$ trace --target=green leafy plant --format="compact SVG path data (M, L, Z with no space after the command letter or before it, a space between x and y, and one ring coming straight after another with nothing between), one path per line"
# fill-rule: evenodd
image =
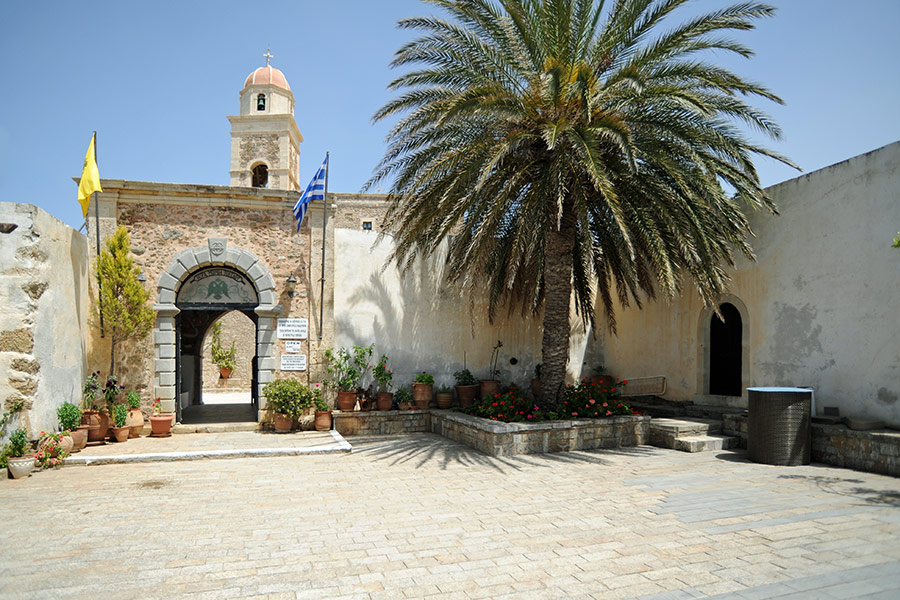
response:
M329 388L344 392L356 391L363 377L370 368L369 361L374 350L374 345L363 347L354 345L351 352L342 347L336 351L332 348L326 349L324 353L325 361L325 369L328 375L325 383Z
M299 418L305 409L309 408L313 402L313 394L307 386L294 379L283 379L267 383L262 390L266 398L268 407L271 411L295 418Z
M57 409L58 422L61 429L71 431L76 429L81 424L82 410L74 404L67 402L60 405Z
M900 233L899 231L897 237L894 238L893 241L894 242L892 246L894 248L900 248Z
M125 404L115 404L112 410L112 414L114 421L116 427L121 427L125 426L127 419L128 414L128 410Z
M221 369L234 369L236 365L236 353L235 340L233 340L230 349L224 350L221 344L221 323L218 321L212 325L210 352L212 361Z
M322 390L317 383L314 388L311 390L312 394L312 400L315 406L315 410L318 412L327 412L331 410L331 407L328 403L323 397Z
M18 400L13 402L9 409L3 413L2 417L0 417L0 431L3 431L11 416L21 411L24 406L24 401Z
M26 430L23 428L19 428L11 434L7 444L9 451L8 457L15 458L24 457L26 453L26 447L28 443Z
M40 468L57 468L62 466L63 459L69 456L69 452L60 449L62 438L71 435L69 431L57 433L42 431L38 444L38 451L33 455Z
M437 393L452 393L452 390L453 391L451 387L447 385L442 385L437 389Z
M95 275L98 282L99 296L95 313L100 319L101 329L110 341L110 362L109 373L115 373L117 348L121 342L145 338L152 327L156 314L148 305L150 295L139 280L140 270L131 256L129 235L125 226L119 226L111 237L106 240L106 245L95 263Z
M141 397L136 391L132 390L126 394L126 401L129 409L139 409L141 404Z
M410 388L405 386L398 389L394 394L394 399L397 404L406 403L412 403L412 394Z
M424 371L415 376L414 382L419 383L433 385L434 381L434 376Z
M373 369L373 375L379 386L379 390L383 392L389 392L391 388L392 376L392 371L387 368L388 357L383 354Z
M490 361L490 365L489 380L495 380L499 378L499 374L500 372L498 367L499 353L500 348L503 346L502 341L498 340L496 344L493 346L492 353Z
M100 395L100 390L99 379L100 371L94 371L86 379L83 385L82 392L82 410L97 410L96 401Z
M456 385L461 386L479 385L479 380L474 377L468 369L464 369L460 371L454 372L454 376L456 381Z
M560 418L601 418L616 415L624 415L633 413L631 406L620 399L618 391L618 384L610 385L595 385L588 382L566 387L562 404L559 408Z

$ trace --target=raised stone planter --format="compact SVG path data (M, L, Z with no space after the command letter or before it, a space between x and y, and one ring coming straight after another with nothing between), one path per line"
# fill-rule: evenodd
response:
M648 437L650 417L633 415L594 420L555 421L530 424L520 423L501 423L450 411L433 410L431 424L432 432L469 446L492 456L507 456L605 448L631 447L645 444Z
M813 423L811 427L812 439L811 455L813 461L836 466L895 476L900 476L900 431L889 430L869 431L854 431L843 425L830 425Z
M334 412L335 428L343 436L364 435L382 435L430 431L466 445L492 456L507 456L605 448L631 447L645 444L648 440L650 417L637 415L619 416L595 420L556 421L530 424L496 422L448 410L429 409L412 411L364 412Z

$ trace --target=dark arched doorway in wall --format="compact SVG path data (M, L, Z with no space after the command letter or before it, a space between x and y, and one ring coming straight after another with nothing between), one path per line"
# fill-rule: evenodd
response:
M250 383L245 402L221 404L204 404L204 341L208 339L211 326L225 314L238 311L252 321L253 341L250 346L254 350L259 317L254 310L259 306L258 294L252 282L238 270L226 267L207 267L191 274L179 288L176 298L176 305L180 312L176 316L175 384L177 418L181 423L256 421L258 410L258 380L257 359L255 355L239 367L250 371Z
M743 325L741 315L738 309L732 303L722 303L719 308L722 318L714 313L711 316L709 335L709 395L742 396L742 337Z

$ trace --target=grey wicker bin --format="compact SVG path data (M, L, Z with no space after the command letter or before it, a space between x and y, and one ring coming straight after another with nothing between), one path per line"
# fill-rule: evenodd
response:
M810 464L811 440L810 430L812 390L800 388L748 388L748 436L747 440L748 458L754 462L773 465L790 466Z

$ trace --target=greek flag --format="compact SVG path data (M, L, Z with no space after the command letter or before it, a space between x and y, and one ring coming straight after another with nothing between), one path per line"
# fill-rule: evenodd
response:
M325 191L328 163L328 154L326 154L326 158L308 185L305 191L293 208L293 212L294 216L297 221L297 231L299 231L306 213L308 209L310 201L315 200L324 202L325 198Z

